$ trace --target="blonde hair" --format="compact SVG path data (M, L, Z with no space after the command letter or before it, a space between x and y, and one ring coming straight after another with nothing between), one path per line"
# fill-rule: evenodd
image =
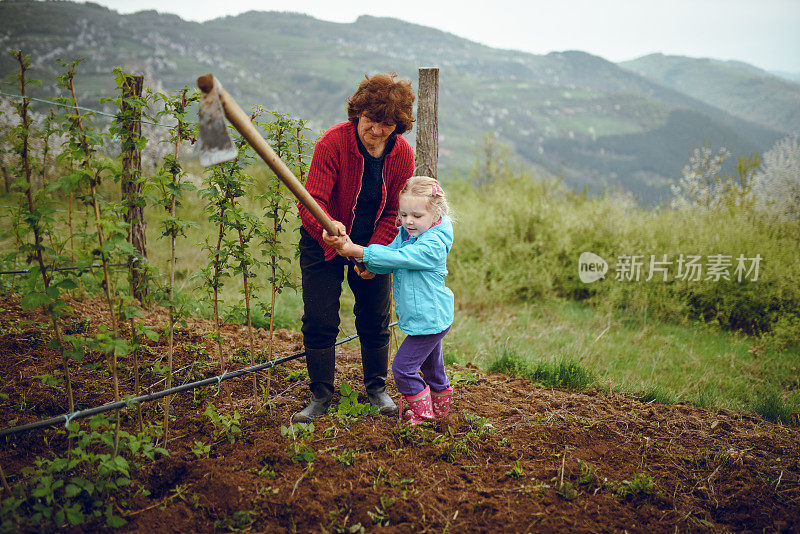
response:
M428 176L412 176L407 181L405 185L398 195L401 196L408 194L415 196L428 198L427 206L429 210L435 213L440 217L449 214L450 210L445 197L445 193L438 181Z

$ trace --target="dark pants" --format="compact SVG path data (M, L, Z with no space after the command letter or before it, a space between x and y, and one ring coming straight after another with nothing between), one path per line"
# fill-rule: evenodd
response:
M338 257L326 262L322 248L313 237L301 228L300 251L300 261L304 310L301 329L304 336L304 344L307 349L326 349L334 346L339 330L339 320L340 300L345 270L347 270L347 280L355 298L354 314L356 330L360 339L362 349L377 349L388 346L390 339L389 334L391 282L389 275L377 275L369 280L361 279L345 258Z

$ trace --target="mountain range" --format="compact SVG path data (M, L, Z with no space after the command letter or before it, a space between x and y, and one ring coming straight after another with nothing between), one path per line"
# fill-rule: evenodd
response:
M101 97L113 96L113 66L145 74L145 84L163 92L194 84L198 75L213 72L245 110L256 103L264 108L304 118L318 131L346 118L345 103L365 74L396 72L416 85L419 67L439 67L440 175L466 174L477 162L487 133L506 146L516 161L562 177L568 185L593 192L615 189L631 191L645 204L658 204L670 199L669 185L677 181L692 149L701 145L724 146L737 156L764 151L788 133L800 130L800 84L742 63L655 54L618 64L581 51L564 51L540 55L491 48L435 29L394 19L362 16L352 23L336 23L288 12L250 12L200 23L153 11L124 15L96 4L61 1L7 0L0 2L0 45L32 55L32 76L43 80L36 96L55 96L54 76L62 69L56 59L86 58L77 77L81 105L100 106ZM17 71L9 54L0 55L0 74L6 79ZM14 92L13 86L4 85L3 92ZM414 131L407 138L414 143Z

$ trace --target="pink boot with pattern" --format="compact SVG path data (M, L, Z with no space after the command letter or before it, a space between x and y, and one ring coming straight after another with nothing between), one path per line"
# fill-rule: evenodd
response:
M452 386L439 392L431 390L432 408L435 419L443 418L448 414L452 398L453 390Z
M424 390L417 394L412 396L405 396L401 395L399 411L399 418L402 417L407 420L410 426L414 426L420 423L434 419L434 415L432 407L431 392L430 387L426 386ZM404 413L403 404L404 400L407 404L408 408Z

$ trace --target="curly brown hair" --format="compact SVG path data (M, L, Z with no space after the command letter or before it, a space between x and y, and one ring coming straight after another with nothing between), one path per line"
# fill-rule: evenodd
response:
M415 97L409 81L404 79L394 80L399 76L395 73L383 73L370 77L365 75L365 79L360 83L358 88L348 101L347 110L349 120L357 121L359 115L364 114L372 120L397 125L394 133L399 135L411 130L414 121L413 112L413 104Z

